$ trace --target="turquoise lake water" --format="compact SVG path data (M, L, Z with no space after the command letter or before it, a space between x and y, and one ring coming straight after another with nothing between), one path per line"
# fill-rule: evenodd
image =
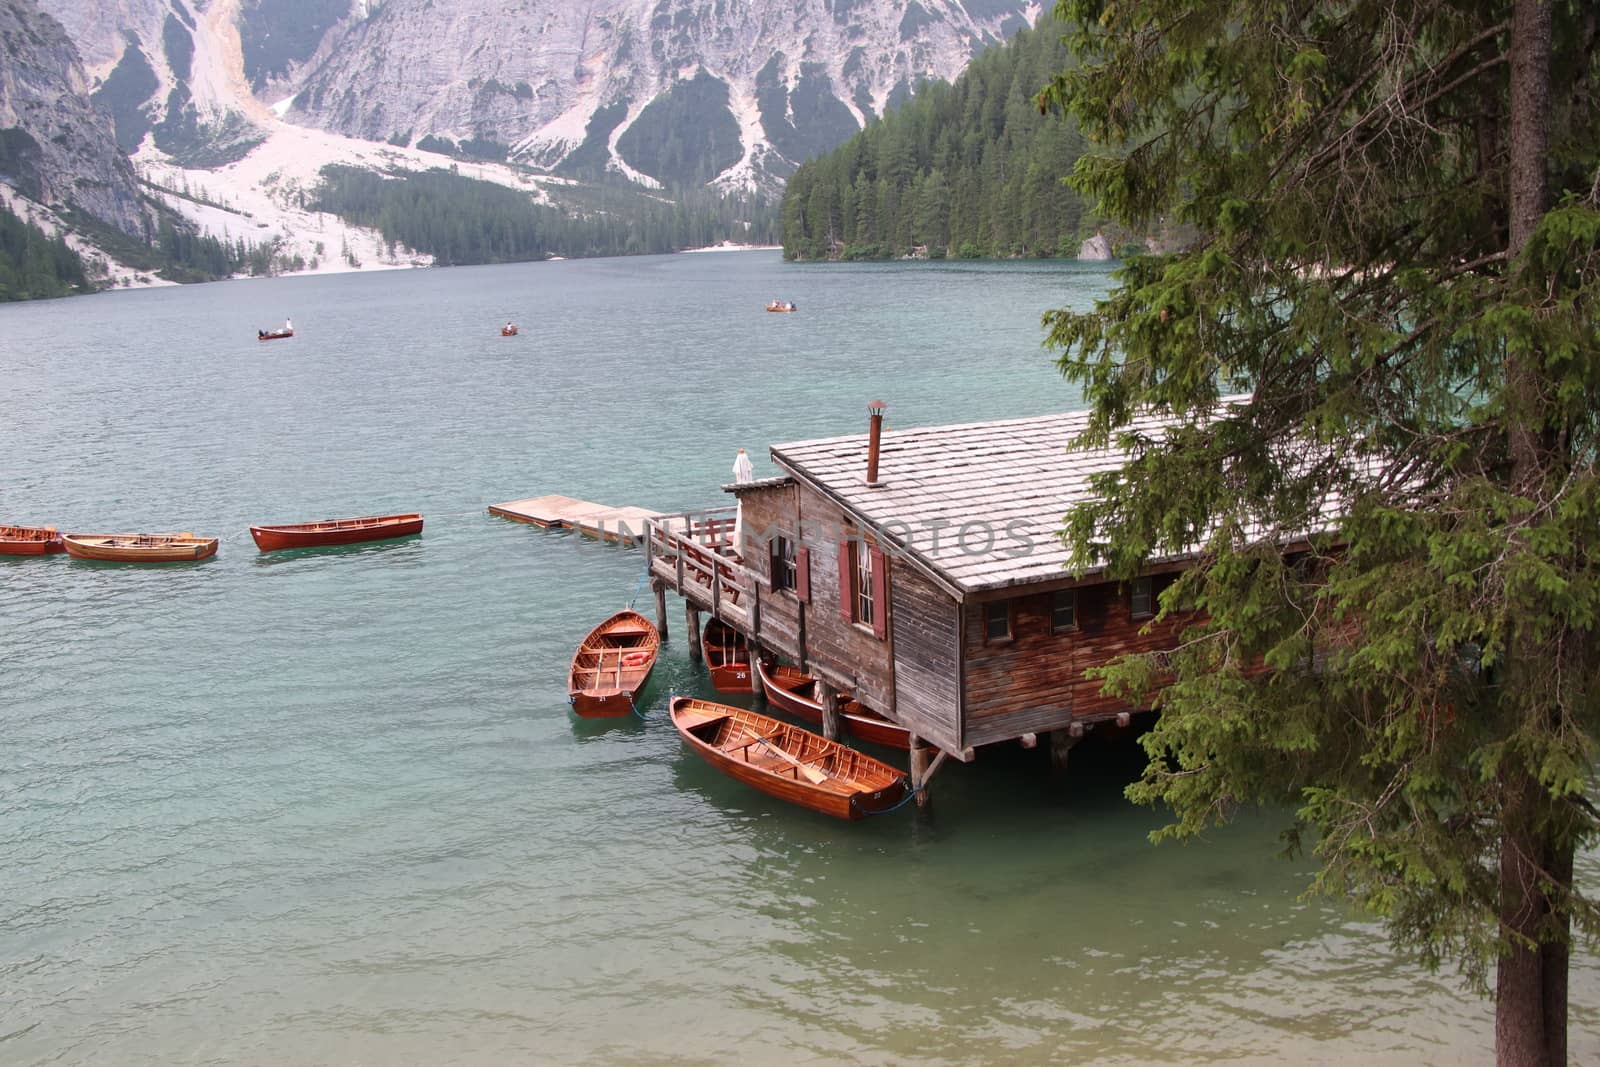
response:
M737 448L769 475L768 444L864 430L868 399L888 400L890 427L1037 414L1077 406L1040 346L1040 312L1104 293L1105 271L1065 264L784 265L776 253L728 253L236 282L0 307L0 519L87 531L186 530L224 538L214 561L148 570L51 558L0 563L0 1064L613 1064L1478 1063L1492 1060L1492 1010L1446 975L1428 976L1392 956L1379 929L1324 902L1301 902L1308 868L1274 858L1282 816L1263 812L1191 846L1149 846L1160 816L1121 799L1139 753L1085 743L1065 780L1050 777L1043 752L1005 748L939 771L932 810L845 824L779 804L719 776L686 752L659 709L669 687L712 694L687 657L678 601L646 722L579 723L566 708L565 669L578 638L634 595L643 553L489 517L486 504L550 492L665 511L718 505ZM319 552L258 555L247 525L402 510L426 513L421 539ZM1573 1062L1600 1060L1600 960L1580 954L1573 973ZM260 345L254 332L289 316L298 336ZM765 315L771 298L796 300L799 314Z

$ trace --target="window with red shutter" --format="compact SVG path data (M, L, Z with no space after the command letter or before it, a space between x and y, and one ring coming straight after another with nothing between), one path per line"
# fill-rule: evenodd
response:
M856 594L855 577L855 557L853 542L845 541L838 546L838 563L840 596L839 603L841 614L847 622L855 622L855 598Z
M889 606L888 593L888 561L886 555L874 545L871 549L871 579L873 591L873 608L871 622L875 636L880 640L886 639Z

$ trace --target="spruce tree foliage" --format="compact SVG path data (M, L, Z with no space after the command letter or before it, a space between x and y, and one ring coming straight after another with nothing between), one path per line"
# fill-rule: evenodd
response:
M904 105L889 112L833 152L802 165L789 180L782 206L785 257L794 260L886 258L922 252L932 256L994 257L1071 255L1094 228L1080 195L1063 183L1085 146L1073 123L1040 115L1034 99L1039 87L1070 62L1060 25L1047 13L1038 26L977 57L954 83L928 82Z
M525 193L496 183L466 178L450 170L400 171L384 175L363 168L327 166L312 209L334 213L355 224L377 229L386 240L432 255L441 266L534 260L551 256L578 257L668 252L730 241L760 244L775 243L776 211L764 202L719 194L711 190L676 190L671 198L643 194L633 187L605 184L564 188L561 207L538 205Z
M0 302L56 297L87 291L90 287L84 262L62 239L50 237L35 225L17 216L0 203Z
M1078 62L1042 93L1110 151L1079 160L1074 185L1129 227L1175 216L1207 235L1182 252L1134 259L1094 311L1047 314L1049 340L1093 409L1087 442L1126 444L1131 462L1097 480L1099 499L1069 513L1064 532L1079 567L1100 560L1125 577L1154 557L1199 548L1199 562L1162 596L1162 610L1198 608L1200 621L1170 658L1122 660L1105 675L1119 690L1155 700L1163 710L1134 799L1169 804L1175 817L1158 837L1190 837L1249 802L1294 805L1291 848L1304 838L1321 862L1315 889L1352 900L1384 918L1396 943L1432 965L1453 961L1481 990L1495 984L1497 1053L1502 1064L1565 1064L1568 954L1574 937L1600 932L1596 899L1573 879L1574 850L1597 839L1593 789L1600 690L1595 628L1600 618L1600 417L1600 10L1589 0L1293 0L1268 6L1243 0L1060 0ZM1136 430L1132 417L1150 409L1171 421L1165 433Z

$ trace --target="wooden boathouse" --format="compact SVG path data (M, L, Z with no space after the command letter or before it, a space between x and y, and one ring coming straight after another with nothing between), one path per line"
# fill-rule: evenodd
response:
M1128 652L1171 649L1181 619L1150 626L1160 592L1186 564L1181 558L1157 563L1131 582L1109 581L1101 572L1070 576L1058 532L1067 509L1088 496L1090 475L1123 465L1124 452L1072 450L1088 419L1084 412L884 432L882 402L873 402L868 433L776 445L770 451L781 476L723 487L738 499L735 507L653 519L646 540L658 621L666 634L666 590L685 599L692 657L698 657L700 613L709 612L743 634L756 652L786 658L819 680L826 733L835 737L840 690L910 730L912 784L920 789L948 756L970 762L983 746L1046 737L1058 763L1085 731L1107 721L1125 725L1137 710L1109 696L1085 672Z

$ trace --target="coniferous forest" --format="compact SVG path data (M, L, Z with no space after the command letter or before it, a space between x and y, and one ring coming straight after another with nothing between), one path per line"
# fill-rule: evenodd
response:
M384 175L358 168L331 165L322 171L323 181L311 206L361 226L376 228L387 241L433 255L439 265L511 262L558 256L575 257L659 253L722 243L777 244L777 206L703 190L676 190L670 198L610 185L574 186L563 191L561 208L537 204L525 192L440 169Z
M789 259L870 259L912 255L976 257L1072 256L1097 227L1083 199L1062 183L1085 148L1076 127L1056 114L1041 116L1035 97L1054 75L1071 64L1060 25L1047 13L1036 26L976 58L955 83L924 83L912 98L832 152L802 165L789 181L782 206L784 254Z
M0 203L0 301L46 298L87 291L90 287L84 262L61 238L49 236L36 226L16 216Z

